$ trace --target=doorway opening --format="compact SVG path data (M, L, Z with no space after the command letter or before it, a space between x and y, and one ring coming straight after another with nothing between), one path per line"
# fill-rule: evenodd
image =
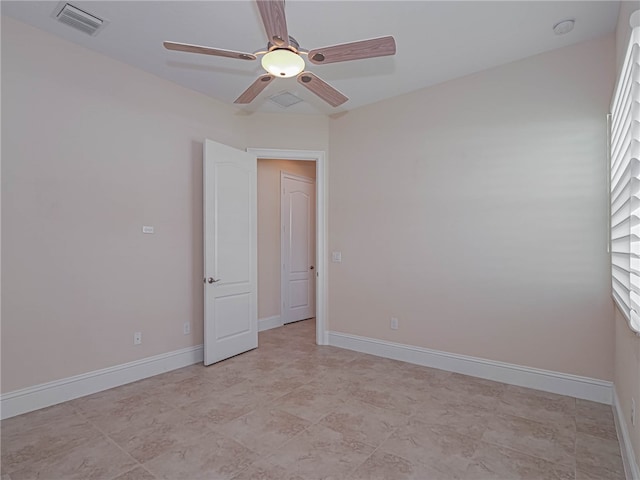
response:
M300 315L313 311L316 319L316 344L326 346L326 230L325 205L326 168L324 152L315 151L281 150L250 148L246 150L258 158L258 210L259 263L258 272L258 330L262 331L288 323L301 320ZM282 229L287 227L282 223L283 193L282 187L286 177L295 183L295 179L311 181L315 180L313 216L310 243L307 247L290 252L296 257L297 267L292 270L284 260L284 246L281 242ZM303 192L304 188L294 188L295 193L288 205L299 213L306 208L304 198L310 191ZM268 193L260 190L261 164L267 166L263 171L269 183L278 182L277 196L273 193L273 184ZM316 250L307 259L303 258L313 246ZM272 211L261 218L261 208ZM278 215L273 219L274 203ZM304 273L301 265L308 263ZM300 228L300 222L292 228ZM305 215L297 215L301 220ZM293 282L285 286L286 281Z

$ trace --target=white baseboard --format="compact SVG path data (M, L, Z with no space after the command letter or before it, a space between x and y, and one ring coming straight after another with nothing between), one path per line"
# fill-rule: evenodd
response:
M4 419L80 397L122 385L203 361L203 345L198 345L99 370L94 371L30 387L0 395L0 418Z
M613 409L617 434L621 450L625 473L627 480L640 480L640 469L638 465L627 426L626 418L619 401L615 388L613 388Z
M275 315L277 316L266 317L258 320L258 331L260 332L274 328L278 327L283 326L283 322L280 315Z
M506 383L574 397L611 405L612 401L612 382L545 370L440 351L337 332L329 331L328 335L329 345L401 361Z

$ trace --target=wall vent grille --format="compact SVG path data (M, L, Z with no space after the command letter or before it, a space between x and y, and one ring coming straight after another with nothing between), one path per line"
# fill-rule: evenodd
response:
M102 19L101 19L67 3L65 3L56 16L58 21L78 30L94 37L100 29L107 23Z

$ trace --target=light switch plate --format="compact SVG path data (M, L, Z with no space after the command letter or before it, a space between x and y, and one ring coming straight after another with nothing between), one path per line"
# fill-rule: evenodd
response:
M143 226L142 228L142 232L145 234L153 234L154 232L154 227L152 226Z
M341 257L341 252L332 252L332 262L337 263L341 263L342 258Z

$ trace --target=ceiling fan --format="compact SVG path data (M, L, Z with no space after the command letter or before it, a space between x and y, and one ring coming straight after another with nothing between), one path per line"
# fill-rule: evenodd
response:
M302 56L306 55L310 62L317 65L391 55L396 53L395 39L391 36L387 36L314 49L309 51L302 49L294 38L288 35L284 6L284 0L256 0L268 38L267 50L247 53L168 41L164 42L164 47L172 50L253 61L262 56L261 62L267 73L261 75L233 102L237 104L247 104L254 100L275 77L286 78L296 76L300 84L334 107L341 105L349 99L347 97L311 72L305 70L305 62Z

